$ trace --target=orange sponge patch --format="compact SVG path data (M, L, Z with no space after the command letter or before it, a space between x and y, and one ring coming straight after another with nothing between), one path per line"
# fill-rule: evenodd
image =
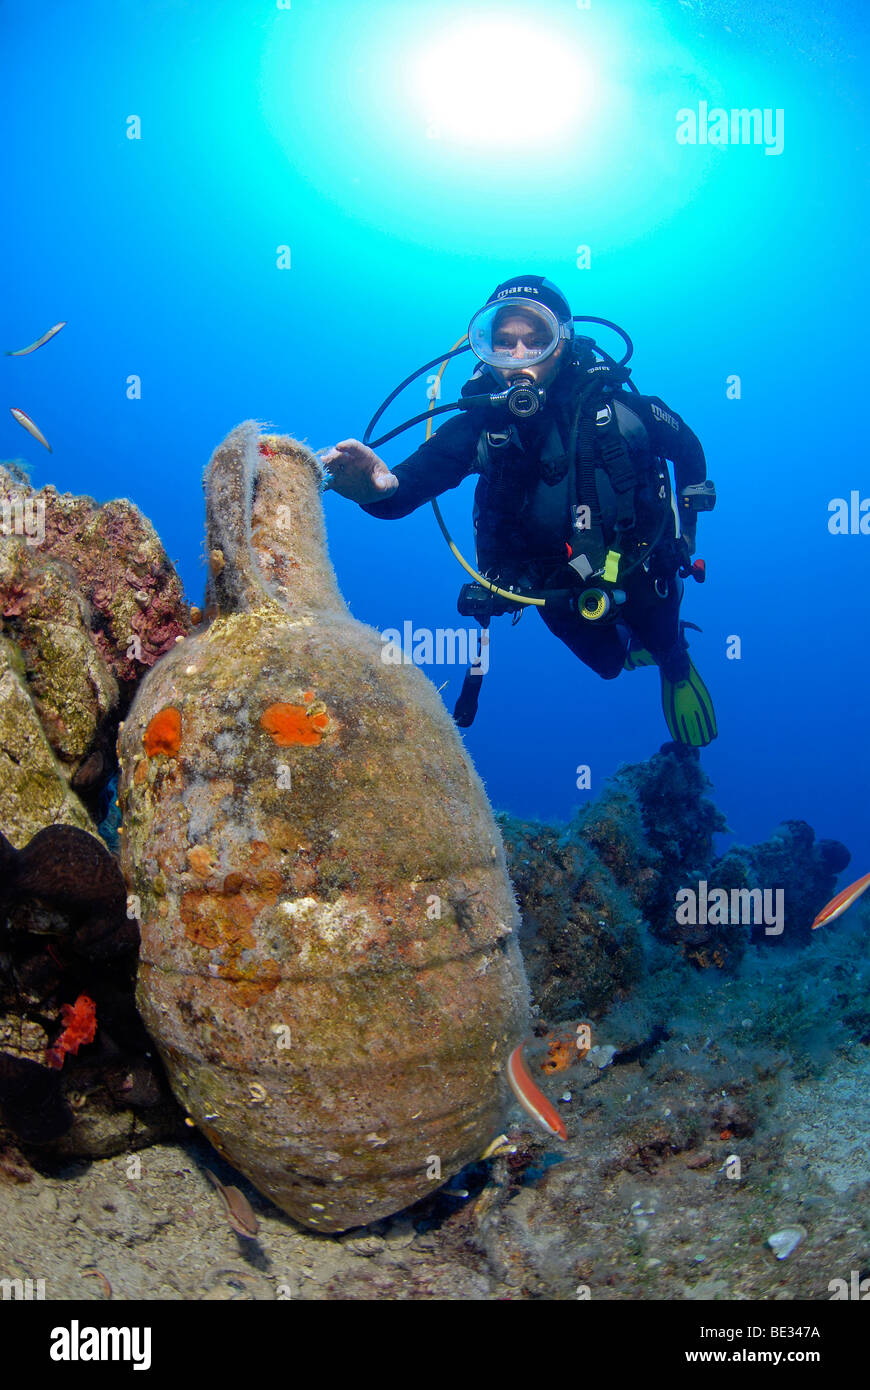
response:
M49 1066L57 1069L63 1066L64 1057L68 1053L77 1054L80 1045L91 1043L95 1038L97 1024L95 1002L87 995L80 995L76 1000L74 1005L64 1004L61 1007L62 1020L66 1026L53 1046L47 1050L45 1060Z
M279 746L301 745L312 746L320 744L324 730L328 728L329 720L328 715L322 712L310 713L301 705L286 703L275 703L266 708L260 719L261 726Z
M560 1037L551 1034L548 1039L548 1055L542 1064L542 1069L549 1074L570 1068L578 1059L578 1052L575 1038L571 1035Z
M179 750L182 731L181 711L173 707L167 707L156 714L149 723L143 736L143 744L149 758L159 754L174 756Z

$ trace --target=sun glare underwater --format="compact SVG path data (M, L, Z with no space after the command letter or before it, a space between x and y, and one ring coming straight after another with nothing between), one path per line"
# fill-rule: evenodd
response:
M415 61L408 65L408 79L403 95L408 110L420 109L431 135L456 141L475 151L486 145L495 150L562 146L581 137L580 123L596 98L595 70L590 63L584 63L578 44L568 49L553 35L530 23L524 25L496 19L448 24L446 34L438 27Z

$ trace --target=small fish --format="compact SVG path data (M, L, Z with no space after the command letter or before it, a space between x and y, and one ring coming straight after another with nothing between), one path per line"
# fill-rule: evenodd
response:
M5 355L26 355L34 351L46 343L66 325L66 321L62 321L51 328L37 340L30 345L22 349L11 351L6 351Z
M23 410L14 407L10 407L10 412L18 423L50 452L52 452L51 447L42 433L33 421Z
M812 923L812 929L831 922L843 914L870 886L870 872L844 889L828 902Z
M226 1217L233 1230L239 1235L249 1239L255 1238L259 1229L259 1223L248 1201L236 1187L224 1185L210 1170L205 1170L208 1178L216 1189L223 1203Z
M552 1105L535 1085L527 1069L523 1055L524 1044L521 1043L512 1053L507 1064L507 1079L517 1099L530 1116L548 1132L566 1140L567 1131L563 1121Z

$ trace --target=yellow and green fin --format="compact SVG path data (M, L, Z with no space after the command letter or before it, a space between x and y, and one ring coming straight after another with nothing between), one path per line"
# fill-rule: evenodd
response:
M716 738L718 733L714 707L709 692L691 660L688 677L680 682L669 682L662 673L661 680L663 709L668 728L674 741L696 747L705 747Z

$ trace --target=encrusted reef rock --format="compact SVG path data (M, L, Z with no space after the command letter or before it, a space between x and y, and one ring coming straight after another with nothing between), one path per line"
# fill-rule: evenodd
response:
M55 488L32 489L25 474L9 465L0 467L0 635L3 639L0 671L0 829L19 848L44 826L59 822L95 829L102 791L113 774L115 733L140 676L191 627L180 582L153 528L131 502L121 499L99 505L91 498L58 493Z
M73 824L85 830L92 824L80 799L69 787L31 699L20 655L12 644L0 638L0 827L16 847L23 847L38 829L54 823Z
M498 817L505 837L509 869L517 894L522 917L521 942L535 1002L550 1020L559 1021L579 1015L597 1019L637 985L644 969L644 947L651 933L674 945L698 966L734 967L745 947L747 935L704 926L700 936L687 937L675 920L675 896L679 888L703 877L713 860L713 832L726 828L724 819L705 793L710 786L694 751L668 745L646 762L623 766L606 784L601 795L562 826L519 821L505 814Z
M35 1161L75 1155L104 1156L139 1147L180 1127L182 1121L133 1002L138 929L127 913L125 884L116 858L95 835L65 823L42 829L19 851L0 833L0 1152L15 1143Z
M587 840L577 818L566 827L522 821L501 813L497 818L504 836L510 874L522 909L521 945L534 1001L547 1018L555 1022L578 1016L598 1018L637 984L641 974L643 922L635 900ZM641 835L637 846L639 866L642 861L643 843Z
M841 842L830 839L817 840L813 828L802 820L788 820L781 824L766 841L752 846L734 845L719 859L711 872L712 881L725 887L782 893L784 912L783 931L778 935L768 935L759 923L752 927L753 939L775 946L807 945L812 936L812 921L819 910L835 894L837 877L851 862L851 852Z
M606 795L587 812L584 825L621 882L632 886L655 935L665 940L683 940L675 927L675 897L679 889L706 875L715 856L713 834L727 830L726 820L707 794L712 785L702 768L696 750L669 743L647 761L622 767L608 785ZM627 795L639 807L643 850L634 834L630 836L622 854L607 846L615 834L596 835L595 822L604 819L601 808ZM634 822L617 815L615 838L618 846L625 841L626 827ZM652 864L655 872L646 872Z
M506 814L498 815L522 918L521 941L535 1004L555 1023L580 1014L596 1020L637 985L644 971L644 950L658 940L698 969L736 973L751 942L791 947L808 945L813 917L835 892L836 876L850 864L850 851L839 841L815 838L814 830L803 821L787 821L765 842L752 846L733 846L717 859L713 835L727 829L725 819L708 795L711 784L702 769L696 751L669 744L645 762L623 766L606 784L600 796L563 826L520 821ZM700 895L702 883L710 890L757 890L749 920L705 911L692 914L676 911L686 889ZM768 936L760 919L761 897L781 890L784 898L783 932Z
M287 437L259 436L255 421L236 428L212 458L206 477L208 544L216 618L206 630L176 647L145 678L121 733L122 862L142 926L138 1002L183 1106L218 1150L296 1220L323 1232L341 1230L401 1210L477 1157L501 1127L506 1106L505 1063L527 1027L527 988L517 942L518 915L498 830L476 773L436 692L415 667L384 665L379 634L349 617L326 554L318 462L306 447Z
M117 1153L167 1132L178 1122L178 1111L156 1064L146 1056L150 1045L134 1005L134 976L138 933L125 908L125 886L118 865L97 835L97 825L113 798L116 732L140 675L191 626L179 580L153 528L128 500L98 505L94 500L31 487L25 473L8 464L0 467L0 1148L15 1142L44 1156ZM96 1037L55 1067L46 1061L47 1051L61 1033L65 1014L83 997L96 1008Z

